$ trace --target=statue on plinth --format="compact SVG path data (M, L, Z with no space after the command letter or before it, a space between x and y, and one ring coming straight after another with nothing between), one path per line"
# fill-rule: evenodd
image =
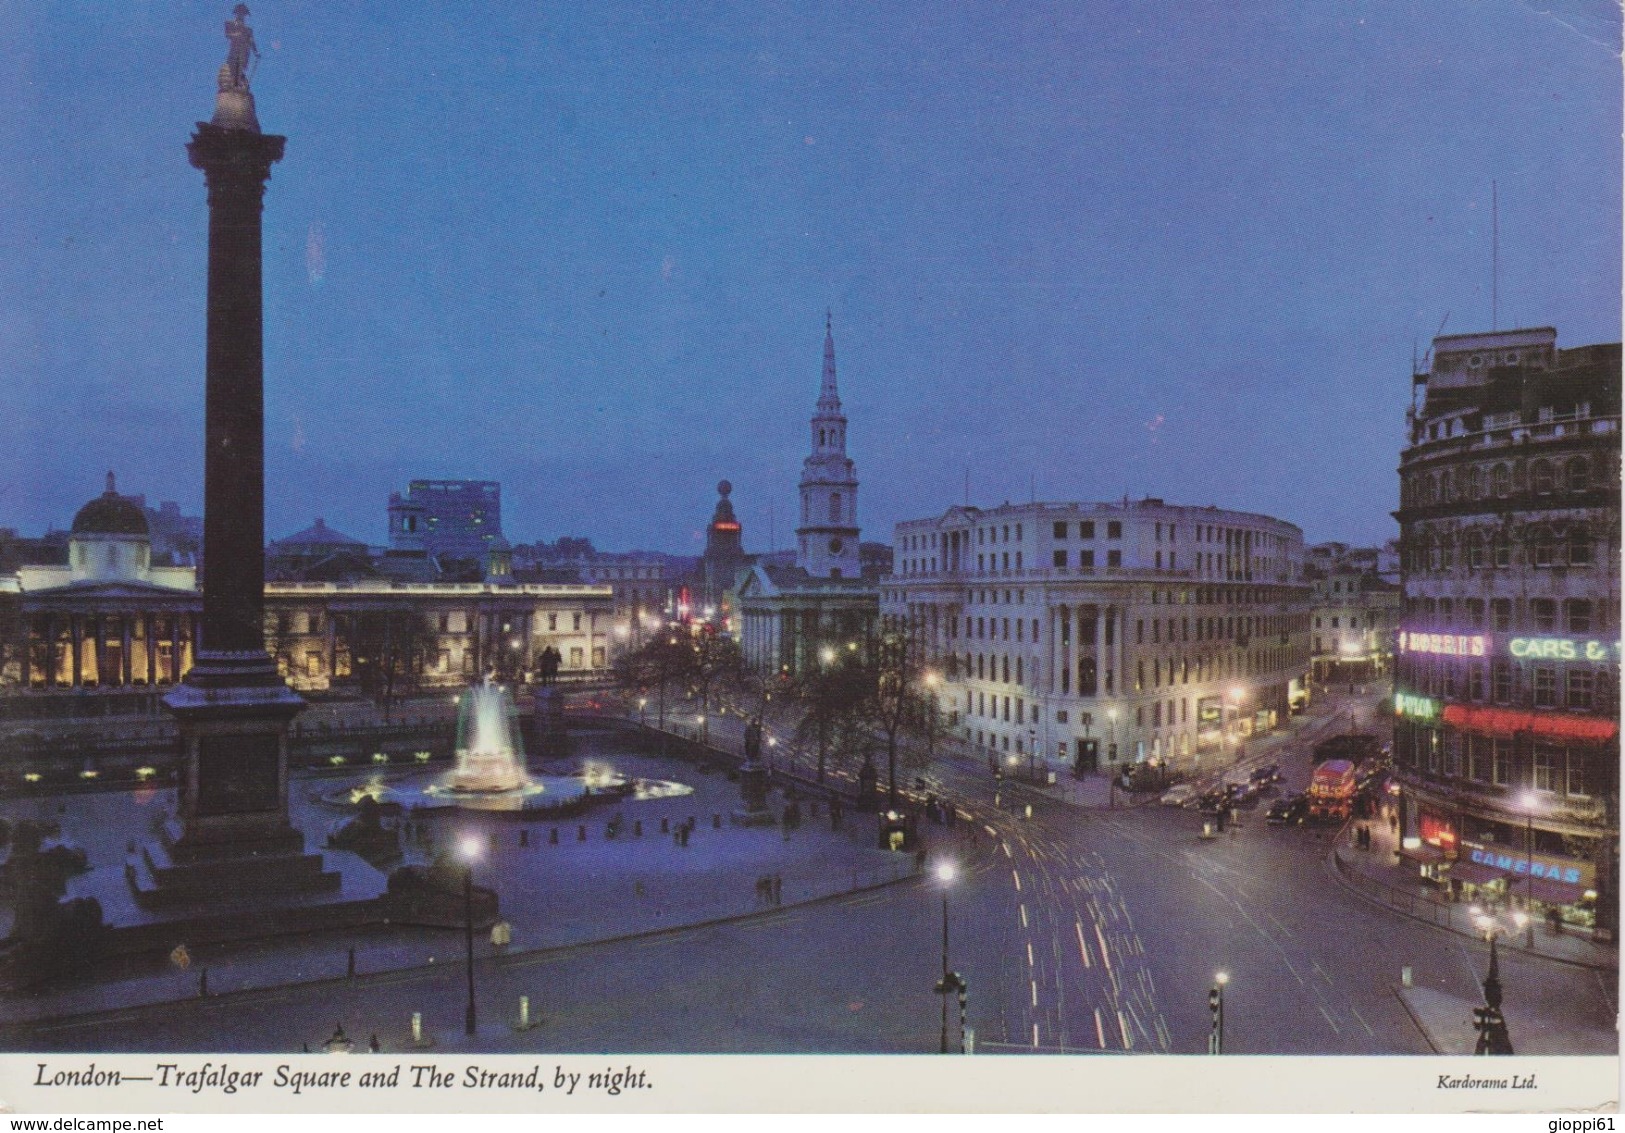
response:
M234 9L233 18L225 23L225 33L229 44L226 62L221 75L222 89L249 90L248 72L251 56L257 59L259 55L252 30L244 20L250 14L246 4L238 3Z

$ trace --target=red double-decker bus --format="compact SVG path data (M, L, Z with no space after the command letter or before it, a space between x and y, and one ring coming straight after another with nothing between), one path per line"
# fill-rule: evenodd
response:
M1309 806L1310 821L1345 821L1351 816L1357 788L1357 778L1354 764L1349 760L1333 759L1325 762L1315 769L1307 791Z

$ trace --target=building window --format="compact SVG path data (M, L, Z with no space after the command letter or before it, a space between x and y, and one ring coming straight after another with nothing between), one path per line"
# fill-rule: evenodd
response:
M1556 604L1553 599L1530 599L1529 605L1530 615L1535 629L1540 632L1549 633L1556 631Z
M1508 632L1511 628L1512 605L1511 598L1496 598L1491 600L1492 627L1494 632Z
M1085 521L1079 523L1080 539L1095 539L1095 525L1093 521Z
M550 613L547 615L548 621L548 631L556 631L558 627L557 622L558 617L556 613Z
M1497 738L1493 742L1493 756L1492 779L1495 786L1507 786L1510 781L1512 756L1512 744L1510 740Z
M1589 600L1581 599L1570 599L1565 601L1565 619L1568 631L1574 633L1589 633L1592 626L1592 604Z
M1557 683L1556 670L1551 667L1535 667L1533 675L1534 703L1536 707L1548 708L1557 707Z
M1116 539L1121 538L1122 530L1122 526L1120 521L1108 521L1107 526L1107 539Z
M1544 744L1538 744L1534 746L1533 759L1533 786L1537 791L1554 792L1558 789L1558 773L1563 761L1563 751Z
M1593 544L1587 529L1581 526L1576 526L1569 529L1567 543L1567 562L1573 566L1585 566L1593 563Z
M1502 463L1495 466L1492 472L1492 484L1493 494L1498 498L1505 498L1511 494L1511 470L1509 465Z
M1483 628L1485 609L1485 603L1483 599L1475 598L1469 598L1465 600L1464 610L1466 619L1471 628Z
M1094 560L1095 554L1093 550L1081 550L1079 554L1079 565L1081 569L1093 570L1095 564Z
M1500 703L1509 703L1512 697L1512 670L1510 661L1503 659L1498 659L1492 663L1492 695L1495 702Z
M1557 555L1557 542L1551 528L1539 527L1532 533L1531 540L1532 565L1537 568L1548 568L1554 565Z
M1589 487L1589 468L1586 459L1582 457L1570 458L1566 466L1566 487L1571 492L1583 492Z
M1470 665L1468 672L1469 686L1469 698L1476 701L1482 701L1485 697L1485 673L1483 665Z
M1064 521L1056 521L1053 525L1053 538L1063 540L1067 538L1068 527Z
M1540 494L1549 494L1555 489L1555 472L1552 464L1545 460L1536 460L1532 466L1532 482L1534 491Z
M1586 780L1586 758L1584 753L1571 750L1567 752L1567 776L1566 793L1571 796L1584 798L1589 796L1588 786Z
M1495 569L1506 569L1510 567L1511 559L1511 547L1510 540L1504 532L1497 532L1492 541L1492 564Z
M1568 708L1590 710L1593 702L1593 672L1585 669L1572 669L1567 672L1566 704Z
M1107 551L1107 565L1109 569L1121 568L1122 552L1116 549Z
M1471 569L1482 569L1485 564L1485 549L1483 536L1481 532L1474 530L1467 533L1465 544L1466 565Z

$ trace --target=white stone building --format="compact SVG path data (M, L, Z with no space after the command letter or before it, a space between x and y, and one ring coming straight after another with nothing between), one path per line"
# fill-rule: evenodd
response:
M881 583L882 618L908 630L939 674L940 707L959 736L987 751L1093 770L1117 763L1154 761L1191 769L1214 764L1224 740L1275 726L1307 695L1309 590L1303 579L1303 540L1298 527L1262 515L1171 505L1148 498L1135 503L1037 503L989 508L955 507L940 516L896 525L895 572Z

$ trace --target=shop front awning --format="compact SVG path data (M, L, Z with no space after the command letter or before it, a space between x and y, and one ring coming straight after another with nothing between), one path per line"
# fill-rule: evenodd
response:
M1463 859L1451 864L1448 877L1466 884L1483 885L1496 880L1508 877L1506 872L1486 865Z
M1583 886L1546 878L1531 878L1514 878L1509 891L1520 896L1529 891L1535 901L1548 905L1576 905L1582 900L1584 893ZM1528 888L1532 885L1532 892Z
M1436 864L1446 860L1446 853L1438 847L1427 843L1414 847L1401 847L1397 852L1401 857L1416 861L1423 864Z

